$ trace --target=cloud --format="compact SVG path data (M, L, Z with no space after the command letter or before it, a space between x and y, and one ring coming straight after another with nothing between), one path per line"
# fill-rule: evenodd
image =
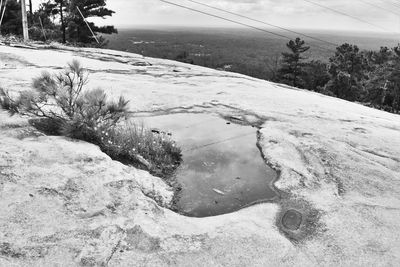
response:
M315 5L311 4L304 0L194 0L226 10L285 27L296 28L309 28L344 29L352 29L371 30L371 26L338 14ZM137 26L144 25L170 25L193 26L236 26L228 22L200 14L164 3L158 0L107 0L108 7L116 12L112 17L105 20L97 19L95 21L102 24L127 25ZM398 25L399 18L389 12L382 9L375 8L358 0L354 1L344 0L310 0L315 2L377 24L383 27L392 29L394 25ZM198 9L231 19L244 21L240 18L199 5L186 0L168 0L168 1ZM400 15L400 7L398 10L388 2L378 2L382 7L391 10L396 10ZM367 0L370 2L377 0Z

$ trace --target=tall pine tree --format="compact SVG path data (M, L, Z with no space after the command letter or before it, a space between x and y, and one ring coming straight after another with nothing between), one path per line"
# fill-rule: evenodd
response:
M302 60L306 59L301 55L310 49L310 46L305 46L305 41L301 40L300 38L296 38L294 41L292 40L289 41L286 46L290 51L290 53L282 53L283 59L281 64L282 64L278 72L279 80L284 83L291 85L295 87L302 86L302 82L301 78L302 74L302 68L304 64Z
M60 21L60 29L63 43L66 43L67 39L66 32L66 15L68 12L69 0L48 0L48 1L41 4L42 8L42 15L47 15L49 19L51 15L52 16L58 16Z
M70 0L69 9L68 25L67 30L69 40L76 42L83 43L90 43L95 41L93 37L84 20L77 9L79 8L85 18L95 17L99 17L104 18L111 15L116 12L106 8L106 0ZM117 30L112 26L98 26L91 22L89 22L90 27L95 34L101 33L108 34L117 33ZM103 42L105 41L102 38L99 39Z
M62 39L64 43L67 41L77 43L83 43L87 44L95 41L90 31L78 10L79 9L85 18L96 17L104 18L111 15L116 12L106 8L106 0L49 0L45 4L46 8L52 10L52 14L58 16L60 20L60 26L62 34ZM117 30L112 26L102 26L100 27L89 21L89 25L95 34L97 38L104 42L104 40L98 36L98 33L103 33L108 34L117 33Z
M392 61L391 62L391 69L389 77L389 97L390 95L392 102L391 100L392 111L400 111L400 45L393 49L394 53L394 56Z
M7 1L6 2L6 7L3 20L1 27L1 34L6 34L21 35L22 33L22 22L21 7L20 3L16 0L9 0Z
M336 96L340 98L352 101L361 100L363 96L363 89L362 81L365 76L365 70L367 66L365 58L356 45L351 45L346 43L338 47L337 48L334 56L330 58L330 66L328 71L331 76L331 80L327 85L326 89L332 92Z

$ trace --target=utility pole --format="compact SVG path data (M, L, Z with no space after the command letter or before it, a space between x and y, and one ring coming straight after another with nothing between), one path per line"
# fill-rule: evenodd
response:
M25 0L21 0L21 5L22 17L23 35L24 41L28 41L29 40L28 23L27 17L26 4Z

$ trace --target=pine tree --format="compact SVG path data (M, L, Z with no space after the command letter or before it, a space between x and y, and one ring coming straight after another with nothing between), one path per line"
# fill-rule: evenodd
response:
M6 9L1 27L1 34L6 34L21 35L22 33L22 22L21 7L20 3L16 0L8 0L6 3Z
M303 84L304 88L310 90L314 91L321 92L330 79L330 77L328 73L327 72L327 64L321 61L317 60L313 60L304 64L302 73L301 77Z
M48 1L41 4L41 9L40 7L41 15L46 15L48 19L51 17L58 16L60 20L60 30L62 34L62 42L65 43L67 39L66 34L66 28L65 15L67 12L67 7L70 1L66 0L48 0Z
M66 43L66 28L64 15L66 6L68 4L66 0L55 0L55 2L57 5L59 11L58 12L59 16L60 14L60 20L62 33L62 37L63 43Z
M367 92L365 101L366 101L374 106L382 107L387 106L387 97L389 86L389 79L391 71L391 66L390 62L393 57L393 51L386 47L381 47L380 51L370 51L364 52L368 65L367 76L365 82L365 88Z
M77 9L79 8L85 18L95 17L99 17L104 18L107 16L111 16L115 12L107 8L106 7L106 0L70 0L69 9L67 33L70 40L73 41L83 43L90 43L94 41L93 37L84 20ZM112 26L102 26L100 27L89 21L89 25L95 34L99 33L103 33L108 34L117 33L117 30ZM105 41L102 38L99 39L103 42Z
M78 8L82 13L85 18L96 17L100 17L104 18L111 15L116 12L106 8L106 0L49 0L44 4L47 10L51 10L52 15L57 16L60 20L60 26L62 34L62 40L65 44L66 41L78 43L91 43L95 41L83 18L79 13ZM105 34L117 33L117 30L112 26L105 26L99 27L89 21L89 25L95 34L97 38L104 42L102 38L97 36L98 33L107 33Z
M394 53L393 59L392 59L391 63L391 67L389 77L389 97L390 95L392 102L391 100L392 111L400 111L400 45L399 45L393 49Z
M352 45L345 43L337 48L334 56L330 58L330 66L328 71L331 76L331 79L327 85L326 89L332 92L336 96L343 99L354 101L362 99L363 95L363 89L362 81L365 75L364 71L367 67L365 58L356 45Z
M301 77L302 73L302 68L304 64L302 60L306 59L301 55L310 49L310 47L305 45L305 41L301 40L299 37L294 40L290 40L286 45L290 52L291 53L282 53L283 58L282 61L282 65L278 72L280 82L286 83L295 87L302 85Z

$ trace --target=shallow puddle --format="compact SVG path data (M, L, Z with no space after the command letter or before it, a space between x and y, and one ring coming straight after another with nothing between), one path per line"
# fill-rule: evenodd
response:
M277 195L271 187L277 176L276 172L265 164L259 150L256 145L257 139L257 129L250 126L245 126L229 122L215 115L184 113L141 118L136 120L143 121L146 126L171 133L173 138L183 150L183 161L175 174L177 181L182 185L182 189L178 194L177 208L182 213L188 216L199 217L213 216L232 212L258 201L270 200Z

